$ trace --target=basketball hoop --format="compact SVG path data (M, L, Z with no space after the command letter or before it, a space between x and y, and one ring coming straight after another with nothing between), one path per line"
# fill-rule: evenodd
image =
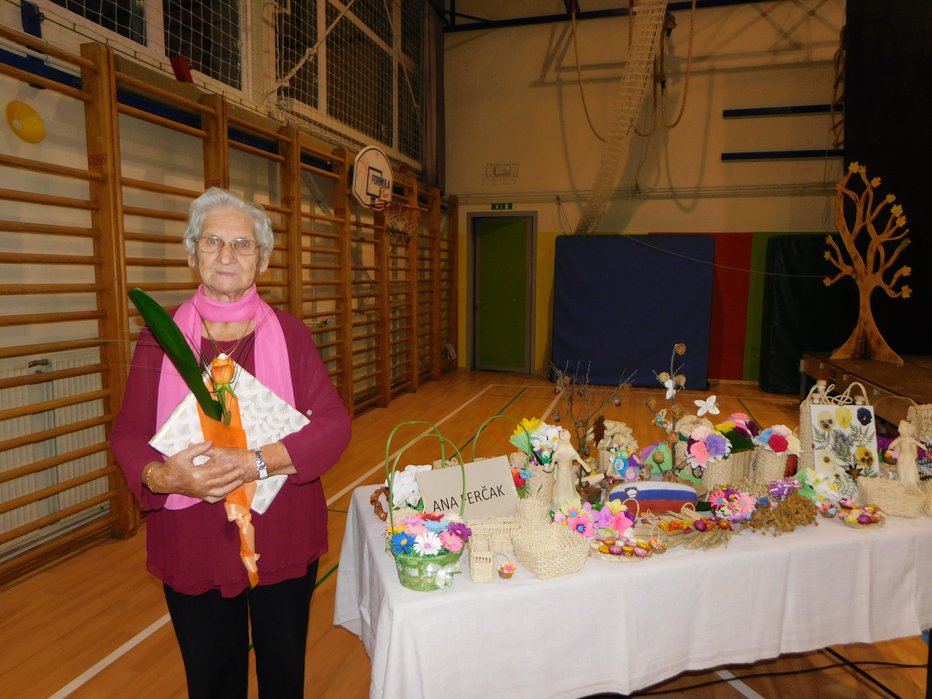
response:
M400 236L406 245L417 232L422 214L427 211L415 205L392 201L394 180L391 166L386 155L378 147L369 146L362 149L357 155L354 161L352 188L353 193L358 202L367 208L381 212L384 216L384 227L389 236Z
M419 227L421 216L427 211L419 207L399 202L390 201L388 202L377 202L373 205L374 209L383 213L385 218L385 228L389 235L397 235L403 237L406 244L415 234Z

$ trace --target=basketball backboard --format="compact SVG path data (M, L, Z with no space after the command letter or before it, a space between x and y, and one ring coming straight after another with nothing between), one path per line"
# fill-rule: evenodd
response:
M353 180L353 193L357 200L363 205L370 208L391 202L393 183L393 175L391 166L385 154L378 147L368 146L359 151L354 161Z

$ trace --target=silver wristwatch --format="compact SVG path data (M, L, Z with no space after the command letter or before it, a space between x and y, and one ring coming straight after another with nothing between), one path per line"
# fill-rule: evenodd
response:
M263 457L261 449L255 449L256 463L256 467L259 480L263 480L269 477L267 465Z

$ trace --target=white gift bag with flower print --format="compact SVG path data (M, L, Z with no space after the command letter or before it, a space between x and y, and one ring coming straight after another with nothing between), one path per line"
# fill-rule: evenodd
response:
M880 475L874 409L866 401L866 393L860 383L854 382L841 394L824 402L812 404L810 408L812 432L813 466L818 473L837 475L841 497L858 498L857 477L876 477ZM863 397L856 400L850 395L854 387L860 388Z

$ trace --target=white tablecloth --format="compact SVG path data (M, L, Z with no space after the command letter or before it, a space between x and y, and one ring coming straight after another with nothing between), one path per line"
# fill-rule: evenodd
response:
M353 492L339 565L334 622L361 637L372 662L370 696L411 699L418 697L580 697L601 691L628 693L689 670L746 662L848 642L872 642L918 634L932 623L932 520L891 518L884 527L868 531L854 530L832 519L776 537L746 531L733 537L728 546L703 552L677 548L639 563L608 562L591 557L579 573L542 581L520 566L512 579L473 584L468 575L468 554L463 555L464 569L447 591L417 592L400 586L392 558L385 550L384 525L373 513L368 499L374 487L363 487Z

